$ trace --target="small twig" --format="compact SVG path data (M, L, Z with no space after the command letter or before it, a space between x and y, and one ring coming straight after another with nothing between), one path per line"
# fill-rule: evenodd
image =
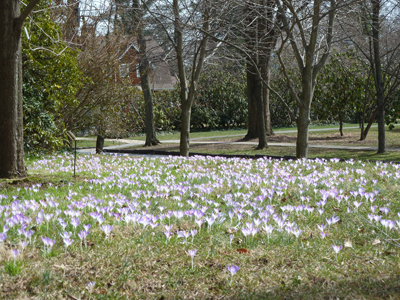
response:
M80 300L80 298L77 298L71 295L67 294L67 297L74 300Z
M360 215L370 226L376 229L381 232L381 233L387 237L388 238L386 238L381 235L377 234L379 233L376 234L386 242L396 247L400 248L400 244L396 242L392 242L396 240L392 238L386 233L378 227L373 224L371 222L361 215Z

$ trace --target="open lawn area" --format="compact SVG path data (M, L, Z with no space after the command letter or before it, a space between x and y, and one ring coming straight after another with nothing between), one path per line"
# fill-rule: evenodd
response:
M237 154L254 155L285 156L296 156L296 151L295 147L281 146L270 146L268 149L256 150L258 139L248 140L244 141L254 143L245 145L243 138L247 132L243 131L226 131L225 134L221 131L214 132L196 133L191 134L192 140L190 147L190 152L213 154L224 154L233 155ZM323 158L327 159L336 158L362 160L366 160L396 161L400 162L400 151L394 151L389 148L396 148L400 149L400 129L386 130L386 146L389 150L383 154L378 154L373 150L356 150L320 148L309 147L309 158ZM349 147L377 147L378 132L376 127L371 128L366 140L360 141L360 130L357 128L348 128L344 129L344 136L340 136L337 128L331 128L331 126L316 126L312 128L318 131L309 131L309 145L327 145ZM296 141L296 130L292 128L278 129L275 135L268 137L268 142L272 144L281 143L290 143L295 145ZM140 145L125 148L127 149L138 150L158 150L179 152L179 144L170 142L170 138L163 139L167 136L161 135L162 144L144 148ZM179 136L172 135L174 138L179 139Z
M202 157L183 158L179 157L154 158L98 155L77 155L77 177L73 178L73 157L70 153L27 159L29 178L15 180L0 180L0 299L304 299L398 299L400 295L400 164L316 159L291 161L264 159L255 160Z

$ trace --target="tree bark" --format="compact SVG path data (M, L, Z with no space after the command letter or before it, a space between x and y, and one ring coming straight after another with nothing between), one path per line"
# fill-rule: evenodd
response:
M380 18L381 0L372 0L372 26L374 57L375 74L374 78L375 80L376 94L377 110L378 132L378 153L383 153L386 151L385 146L385 115L384 104L385 100L384 95L384 82L382 74L382 69L380 55Z
M143 13L143 9L140 4L139 0L134 0L132 5L134 10L134 17L136 25L137 38L139 49L139 67L141 82L141 86L143 94L145 105L145 129L146 137L145 146L151 146L155 145L160 144L160 141L156 138L156 134L154 120L153 99L152 95L150 79L150 65L148 56L146 43L146 39L144 35Z
M96 144L96 154L99 154L103 152L104 144L104 137L102 135L98 135L97 137Z
M265 84L264 86L263 84L263 97L264 107L265 125L266 135L269 136L275 135L274 134L271 123L270 102L270 91ZM266 66L265 76L264 80L269 84L270 84L270 64L269 62Z
M155 128L154 117L153 100L150 82L150 66L149 61L147 57L147 51L145 38L142 31L138 35L138 41L140 53L139 72L140 70L141 84L142 90L145 103L145 127L146 139L145 146L150 146L160 144L160 142L157 138Z
M173 0L174 28L174 39L178 70L178 74L180 85L181 115L180 155L182 156L189 157L189 146L191 109L197 88L197 85L203 66L207 49L208 35L204 33L197 49L195 49L191 68L192 66L190 81L190 85L188 85L188 81L186 77L186 68L183 50L184 46L183 41L183 24L181 19L179 1L177 0ZM205 1L205 9L203 13L203 31L208 32L210 24L210 1Z
M180 145L180 155L188 157L189 155L190 134L190 128L191 110L191 106L190 108L187 101L182 105L181 118L181 124Z
M258 137L257 128L257 103L256 99L254 95L256 71L254 67L251 63L247 63L247 72L246 70L247 78L247 89L248 111L248 131L244 139L247 140L253 139Z
M296 158L306 158L308 154L308 133L310 121L310 111L313 94L315 83L313 85L313 81L311 77L311 72L309 68L307 73L307 67L303 71L302 80L302 84L301 105L299 105L299 115L297 119L297 130L296 153Z
M299 158L306 158L308 154L308 132L310 121L310 110L304 106L300 106L299 109L299 115L297 121L297 131L296 152L296 157Z
M360 140L365 140L372 125L377 115L378 109L376 108L371 117L369 120L369 121L366 128L365 129L362 133L362 139Z
M257 110L257 123L258 135L259 143L256 149L260 150L268 147L267 142L265 126L264 109L264 100L262 95L263 93L263 86L262 82L260 78L257 78L259 79L255 81L255 86L254 93L256 98Z
M14 0L2 0L0 3L0 84L0 141L1 145L0 150L0 178L23 177L27 175L26 168L24 162L23 135L23 109L22 86L22 67L21 34L22 24L20 21L20 1Z

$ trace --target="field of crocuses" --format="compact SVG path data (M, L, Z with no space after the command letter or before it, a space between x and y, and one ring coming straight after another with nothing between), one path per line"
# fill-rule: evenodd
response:
M73 158L69 153L27 160L30 178L16 182L0 181L0 299L284 299L334 299L339 298L360 299L394 299L400 297L399 233L400 229L400 165L331 160L309 160L287 161L262 159L254 160L196 157L188 159L179 157L150 158L78 155L77 177L73 179Z

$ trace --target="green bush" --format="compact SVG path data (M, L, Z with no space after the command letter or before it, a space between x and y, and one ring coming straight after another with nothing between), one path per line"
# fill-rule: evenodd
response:
M61 36L61 31L58 25L51 20L48 8L51 4L51 0L41 1L36 12L32 16L33 22L26 22L23 31L22 39L23 59L23 96L24 118L24 141L25 149L29 152L41 150L53 150L62 146L63 136L65 127L59 110L66 105L73 105L76 100L75 95L82 82L82 75L77 62L77 52L66 47L66 44L59 40Z

